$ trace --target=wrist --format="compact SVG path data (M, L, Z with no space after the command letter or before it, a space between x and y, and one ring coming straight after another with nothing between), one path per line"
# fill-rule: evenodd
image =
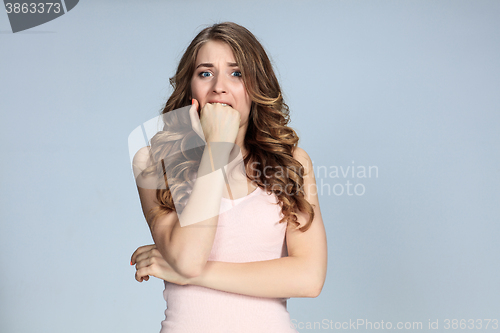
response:
M212 172L220 169L224 167L228 164L229 160L234 144L229 143L225 142L207 142L202 158L202 164L204 159L207 165L210 169L206 171Z

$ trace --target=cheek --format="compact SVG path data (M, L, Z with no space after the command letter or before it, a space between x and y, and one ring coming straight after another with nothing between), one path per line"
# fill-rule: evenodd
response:
M198 85L194 82L191 82L191 91L193 95L197 95L199 90L199 89Z
M251 104L251 99L249 95L244 86L243 84L241 87L240 85L239 89L238 94L241 100L244 101L245 105L248 106Z
M191 88L191 92L193 96L193 98L195 98L197 99L203 95L203 92L204 88L202 83L197 81L194 79L193 79L190 86Z

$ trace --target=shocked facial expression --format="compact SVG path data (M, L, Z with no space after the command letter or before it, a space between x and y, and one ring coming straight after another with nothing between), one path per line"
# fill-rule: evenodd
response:
M243 81L241 72L237 64L233 53L229 45L223 42L210 40L199 49L195 65L195 70L191 82L191 87L192 97L198 101L201 109L207 103L222 103L227 104L240 113L240 128L247 127L251 104L251 99L247 92Z

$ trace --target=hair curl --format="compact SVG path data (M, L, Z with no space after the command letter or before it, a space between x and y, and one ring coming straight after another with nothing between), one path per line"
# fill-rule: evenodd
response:
M191 104L191 79L195 70L195 64L198 52L207 41L221 41L230 46L241 71L244 84L252 101L248 126L244 141L245 147L248 153L244 159L248 179L267 191L276 195L284 217L278 222L291 222L300 227L296 209L309 215L308 222L298 229L304 232L308 230L314 218L314 212L312 206L304 197L303 165L292 156L299 140L295 131L288 126L290 119L288 105L284 102L280 87L269 59L263 47L254 35L244 27L231 22L223 22L203 29L193 40L187 48L180 61L175 75L169 80L174 90L160 114L165 114L171 111ZM190 138L183 136L192 127L188 120L177 117L169 117L169 124L165 125L164 131L158 133L152 138L150 152L153 165L145 170L144 173L157 172L160 183L155 195L160 205L148 213L148 220L152 222L162 215L183 206L183 201L187 196L187 192L193 183L190 177L198 169L203 147L186 151L182 148ZM174 174L183 180L182 184L169 187L166 181L168 170L175 170ZM182 152L175 158L163 158L175 152ZM176 128L175 132L165 130L169 125L175 125L168 128ZM174 204L173 197L181 199Z

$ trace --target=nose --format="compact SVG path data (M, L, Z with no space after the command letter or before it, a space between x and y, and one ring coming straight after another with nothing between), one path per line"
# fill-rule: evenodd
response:
M216 75L213 80L213 92L216 93L226 93L227 91L227 85L226 78L224 78L224 75Z

